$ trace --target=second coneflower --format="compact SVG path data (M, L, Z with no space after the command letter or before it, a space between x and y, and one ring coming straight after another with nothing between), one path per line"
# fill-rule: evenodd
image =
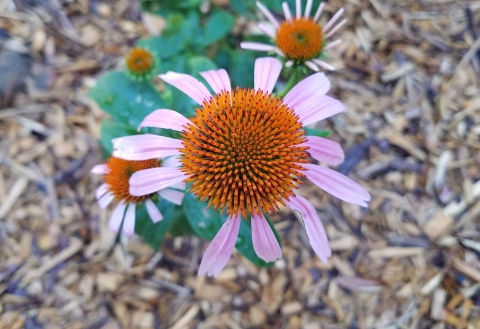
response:
M130 180L130 194L135 195L145 195L183 181L192 183L191 190L200 200L204 200L215 209L227 212L228 218L206 250L199 269L199 275L207 274L217 276L230 257L238 235L241 218L251 218L252 240L256 254L265 261L274 261L282 256L282 251L264 215L283 204L301 213L311 245L322 261L326 262L331 253L326 234L316 211L308 201L295 192L304 176L329 193L345 201L366 207L371 196L365 189L344 175L325 167L309 163L309 156L328 165L337 165L343 161L344 155L340 146L335 142L319 137L306 136L302 127L344 111L345 107L338 101L326 95L330 87L330 83L323 73L314 74L297 84L283 99L271 94L283 64L273 58L262 58L255 61L254 88L232 88L229 77L225 70L214 70L200 73L214 90L213 97L204 84L189 75L170 72L160 76L163 80L184 92L200 105L193 117L189 119L172 110L157 110L145 118L141 126L171 129L182 132L181 142L175 142L165 137L148 135L140 135L120 138L114 141L115 155L127 159L147 159L164 153L170 155L178 154L182 165L177 169L166 172L160 168L154 168L134 173Z
M282 5L285 17L285 21L279 22L269 10L261 3L257 1L257 6L269 21L259 23L259 27L267 36L271 37L275 45L266 44L254 42L243 42L240 44L241 48L258 51L274 52L286 59L286 67L303 64L315 71L319 71L320 67L327 70L334 70L335 68L323 60L326 51L340 44L341 40L330 40L334 33L346 23L346 19L335 25L335 24L344 12L344 8L340 9L323 27L318 22L319 18L323 11L324 5L323 1L312 18L311 15L313 0L307 0L306 8L304 14L302 11L301 0L296 0L296 14L294 17L285 1Z
M153 52L147 49L139 47L131 49L125 59L126 69L127 75L131 78L138 81L146 80L152 78L157 72L159 64L159 60L158 60Z

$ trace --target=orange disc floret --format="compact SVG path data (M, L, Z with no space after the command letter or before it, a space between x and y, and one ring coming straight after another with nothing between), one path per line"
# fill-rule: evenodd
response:
M180 149L182 166L181 170L190 176L185 182L192 182L191 191L201 200L207 200L208 205L232 215L241 213L245 219L248 213L260 215L261 211L271 212L291 196L304 175L300 163L307 163L308 147L300 145L306 141L300 121L293 111L284 104L281 98L258 90L238 88L234 91L223 91L204 103L201 109L196 108L196 114L181 137L185 148Z
M126 63L128 70L135 74L145 74L149 72L153 68L155 61L153 54L145 49L141 48L135 48L131 50L126 59Z
M283 21L277 31L275 42L279 49L285 54L286 58L299 62L303 62L318 57L323 49L323 35L321 26L312 19L310 18L296 18L290 21Z
M136 161L125 160L113 157L110 157L106 164L108 171L104 176L104 179L109 191L113 193L117 201L122 201L126 203L134 203L141 202L151 197L153 194L142 196L132 196L129 192L129 180L133 173L141 170L160 167L160 163L159 160L155 159Z

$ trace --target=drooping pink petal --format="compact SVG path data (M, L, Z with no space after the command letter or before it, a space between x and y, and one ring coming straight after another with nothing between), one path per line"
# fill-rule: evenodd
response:
M308 238L312 248L320 259L326 264L331 254L331 250L325 230L316 210L306 199L297 194L296 197L291 197L289 201L284 200L288 207L299 212L304 222Z
M276 31L273 26L265 22L260 22L258 25L259 29L268 36L275 40L276 37Z
M179 149L183 147L181 140L152 134L143 134L141 135L134 135L113 139L112 142L114 147L113 156L123 159L130 160L144 160L157 158L161 158L178 155L180 154Z
M185 126L192 122L181 114L175 111L167 109L158 109L145 117L141 123L138 128L139 130L143 127L153 127L167 129L171 129L177 131L183 131Z
M141 196L153 193L171 186L184 180L188 177L177 168L169 168L161 167L159 168L153 168L137 171L131 176L129 181L130 189L130 194L134 196Z
M277 28L279 27L279 23L272 13L261 3L258 1L256 2L257 6L260 10L271 23Z
M96 174L102 175L107 173L108 171L108 167L104 164L98 164L100 165L96 165L91 169L91 173Z
M313 0L307 0L306 8L305 11L304 16L305 18L309 18L310 16L311 11L313 3Z
M284 102L290 107L294 109L302 105L302 103L310 100L314 97L324 96L330 89L330 82L327 78L324 73L317 73L312 75L311 75L300 82L290 90L284 98Z
M185 195L185 193L178 191L170 189L164 189L158 192L158 194L163 198L175 204L180 205L182 204L182 201Z
M181 166L182 164L180 161L178 156L171 156L173 157L169 157L163 160L162 161L161 165L162 167L177 168Z
M325 3L325 2L322 1L317 10L314 16L314 22L317 22L320 17L321 13L322 14Z
M343 19L343 20L330 30L325 36L325 38L329 38L342 27L346 24L348 20L347 19Z
M108 185L106 183L102 183L96 190L96 199L99 200L104 194L108 192Z
M323 28L323 32L326 33L341 16L343 14L344 10L344 8L340 8L335 14L327 23Z
M211 95L207 88L198 80L192 76L187 74L183 74L174 72L168 72L159 76L163 80L173 86L180 90L186 94L199 104L203 104L204 101L210 99Z
M208 275L216 277L225 266L230 258L234 248L239 230L241 217L237 215L238 216L229 216L207 248L201 262L198 273L199 276Z
M212 88L216 94L220 94L222 91L226 91L230 92L232 88L231 87L231 83L228 74L223 68L219 70L211 70L203 72L200 72L200 74L207 82Z
M318 59L313 59L314 63L326 70L333 71L335 71L335 67L325 62Z
M328 139L315 136L307 136L307 142L301 144L310 148L308 151L312 157L320 162L322 162L332 166L335 166L343 162L344 158L344 153L340 145L333 141Z
M331 49L339 45L340 43L341 45L342 40L340 39L333 41L329 43L323 48L324 51L327 50Z
M300 19L302 15L301 6L301 0L296 0L296 19Z
M332 116L342 112L346 111L345 106L339 101L328 96L323 96L314 104L303 103L299 110L302 111L303 117L302 115L301 120L304 125L308 125L325 119Z
M344 201L366 207L369 205L365 202L371 200L370 194L360 185L342 174L331 169L312 164L302 164L308 170L304 172L308 179L322 189L334 196Z
M181 182L173 184L169 187L173 189L184 190L186 189L186 183L184 182Z
M98 203L101 208L104 209L113 201L114 197L114 196L111 192L107 192L101 196L98 200Z
M118 232L120 228L122 221L123 220L126 206L126 204L122 202L120 202L115 208L112 214L109 223L109 228L115 232Z
M292 21L292 15L287 2L283 2L282 4L282 8L285 16L286 21L288 22Z
M282 67L282 65L280 61L274 58L268 57L263 58L259 58L255 61L254 76L254 90L261 90L268 93L271 93L280 74Z
M148 198L145 202L145 205L148 213L153 223L156 223L162 220L163 218L162 214L152 201L149 199Z
M316 64L311 61L305 61L305 65L314 71L318 72L319 71L319 67Z
M282 251L278 242L272 230L263 214L260 216L256 214L251 217L252 241L254 249L257 255L262 259L267 262L271 262L277 259L282 257Z
M283 57L286 57L283 53L278 47L267 44L260 43L256 42L241 42L239 46L243 49L247 49L257 51L274 52Z
M130 203L132 204L129 204L126 212L124 218L123 227L123 231L125 235L129 237L134 235L135 231L135 215L136 204Z

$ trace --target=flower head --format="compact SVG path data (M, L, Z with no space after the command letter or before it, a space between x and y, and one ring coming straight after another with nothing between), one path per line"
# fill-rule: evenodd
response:
M128 76L135 80L142 80L151 78L155 74L158 67L158 60L154 53L144 48L136 47L131 50L128 54L126 58L126 65Z
M325 26L321 26L318 21L323 11L324 3L321 3L313 18L310 16L313 0L307 0L307 4L303 15L301 8L301 0L296 0L296 14L294 17L285 1L282 5L285 17L285 21L279 22L269 10L261 3L257 1L257 6L269 21L271 25L265 22L259 23L259 28L267 35L271 37L276 46L253 42L241 42L241 48L260 51L275 52L286 59L286 66L304 64L316 72L321 68L328 70L334 70L334 67L322 60L325 55L325 51L334 47L340 44L341 40L330 41L330 37L341 27L346 23L346 18L334 27L334 25L344 12L343 8L339 10Z
M110 220L110 228L118 233L123 220L123 230L126 235L130 236L134 234L135 224L135 208L137 204L145 203L145 206L153 222L158 222L164 218L152 200L156 199L159 195L169 201L176 204L181 204L184 193L173 189L164 189L143 195L132 195L129 191L130 187L129 180L134 173L159 168L178 167L180 164L177 159L171 158L161 162L157 159L151 159L139 161L126 160L113 157L110 157L105 164L97 165L92 169L92 173L103 175L105 183L100 186L96 191L96 197L101 208L105 208L114 200L118 202ZM171 187L185 189L185 184L181 183Z
M314 74L300 82L282 99L271 93L283 65L275 58L259 58L255 64L254 89L232 88L229 77L225 70L213 70L200 73L214 91L213 97L206 86L192 76L170 72L159 77L184 92L199 104L195 116L189 119L172 110L160 109L147 116L140 125L175 130L182 132L182 139L178 141L159 136L147 135L128 136L114 140L115 155L122 158L148 159L154 157L178 155L182 166L166 173L160 168L151 169L148 174L144 171L133 174L130 180L130 194L135 195L144 195L182 181L192 183L192 192L199 198L206 201L214 208L227 211L228 218L207 249L200 265L199 274L217 275L226 264L232 252L239 230L239 221L250 216L252 223L252 241L256 254L266 261L272 261L283 256L280 247L263 213L270 212L282 204L301 213L311 245L322 261L326 262L331 253L327 237L316 211L310 203L295 192L301 178L305 177L324 190L345 201L366 207L371 196L365 189L344 175L325 167L309 163L308 156L328 165L337 165L343 161L344 154L338 143L320 137L304 136L303 127L346 110L340 102L326 95L330 87L330 83L323 73Z

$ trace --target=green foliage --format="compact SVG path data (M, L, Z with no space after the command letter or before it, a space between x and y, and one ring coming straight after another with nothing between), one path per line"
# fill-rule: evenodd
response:
M312 128L304 127L303 129L305 130L306 134L306 136L314 136L326 138L327 137L331 134L331 131L329 130L316 129Z
M191 193L187 193L183 202L183 207L188 221L195 234L204 239L212 240L227 218L226 214L220 215L219 211L214 212L212 208L207 208L207 203L198 201ZM252 262L258 266L265 267L269 267L273 265L273 263L267 263L258 257L253 249L250 219L245 220L241 219L239 234L235 246L240 253L246 257ZM279 236L268 217L267 219L280 244Z
M217 9L212 13L207 22L205 26L204 33L203 45L207 46L225 37L231 30L233 26L235 20L233 16L227 12L221 9Z

